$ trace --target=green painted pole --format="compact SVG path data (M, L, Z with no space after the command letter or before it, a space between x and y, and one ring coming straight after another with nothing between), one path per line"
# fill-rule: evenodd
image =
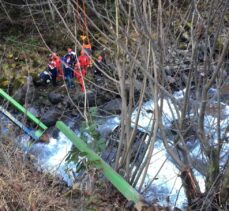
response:
M0 96L1 96L8 101L21 112L25 114L29 119L38 125L41 129L46 130L48 127L44 124L30 112L26 110L26 109L10 96L4 91L1 88L0 90Z
M70 139L74 145L78 148L79 151L85 153L89 161L94 161L96 167L102 170L104 174L111 183L130 201L132 201L136 204L140 204L143 200L143 197L130 185L128 184L124 178L123 178L115 171L101 158L92 150L90 149L84 141L77 137L75 133L70 129L69 129L67 125L60 121L56 122L56 126L60 131L64 133L66 137Z

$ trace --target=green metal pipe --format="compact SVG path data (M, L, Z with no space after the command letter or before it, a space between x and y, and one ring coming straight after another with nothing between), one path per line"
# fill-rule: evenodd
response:
M10 96L4 91L1 88L0 90L0 96L1 96L8 101L21 112L25 114L29 119L38 125L41 129L46 130L48 127L44 124L30 112L26 110L26 109Z
M77 137L75 133L70 129L69 129L67 125L60 121L56 122L56 126L59 130L65 134L65 136L69 138L72 142L78 149L81 152L85 153L89 161L94 161L95 166L103 171L104 174L111 183L130 201L132 201L136 204L142 204L143 200L143 198L132 186L128 184L124 178L123 178L115 171L101 158L94 151L90 149L84 141Z

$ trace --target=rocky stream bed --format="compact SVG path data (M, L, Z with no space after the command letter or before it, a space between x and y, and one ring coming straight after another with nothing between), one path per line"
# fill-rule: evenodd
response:
M74 89L67 90L63 82L59 82L58 87L52 87L52 85L42 86L35 86L31 77L28 77L25 85L14 93L14 98L25 105L29 111L39 118L49 127L48 131L50 138L49 143L42 143L30 144L30 138L22 133L20 130L17 130L18 136L16 141L18 145L26 154L31 156L39 171L51 172L65 181L69 186L73 186L75 179L77 182L77 174L75 171L76 164L72 162L66 162L66 157L72 148L72 144L63 134L59 132L53 127L57 120L63 120L76 134L80 135L80 128L83 121L84 98L86 97L87 107L97 107L96 120L97 128L106 145L106 150L101 154L102 158L112 165L117 151L117 145L119 138L119 130L121 107L121 100L112 93L99 91L93 86L88 87L86 94L80 92L80 88L76 86ZM187 205L187 201L181 179L178 170L171 160L168 156L160 138L159 133L151 161L152 165L150 165L142 193L148 201L152 203L157 202L162 205L183 208ZM151 127L154 107L154 102L149 100L144 103L141 111L138 126L138 130L133 151L138 154L135 161L136 166L143 162L144 158L142 153L146 150L148 142L148 131ZM205 189L204 174L204 158L196 157L201 151L200 147L196 139L195 128L190 131L189 137L186 141L190 151L192 151L193 159L196 163L195 175L196 175L203 193ZM169 99L165 99L163 110L163 123L167 131L168 139L172 140L174 135L174 131L172 123L174 119L172 112L174 108L168 105L171 103ZM212 100L205 123L206 129L209 128L209 132L214 134L214 99L218 91L211 89L211 95ZM222 96L222 114L221 127L225 129L228 124L229 108L227 99L226 94ZM1 126L3 133L7 134L13 124L3 117L1 117L1 122L5 122ZM179 90L172 95L181 102L184 96L185 90ZM222 155L222 164L227 160L228 145L224 145L224 150ZM137 107L132 116L133 123L136 117ZM88 143L94 140L90 136L87 136ZM19 118L23 119L22 115L15 113Z

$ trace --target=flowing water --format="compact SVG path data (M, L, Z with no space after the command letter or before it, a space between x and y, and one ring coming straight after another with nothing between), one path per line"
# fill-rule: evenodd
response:
M155 199L162 205L176 206L182 208L187 204L187 200L178 170L172 161L170 160L160 137L158 135L154 148L153 154L150 163L143 189L143 195L149 200ZM71 141L67 139L63 133L59 132L56 138L51 138L48 144L41 143L31 144L27 135L19 135L16 140L18 144L25 153L29 153L34 156L35 164L40 171L49 172L61 178L70 186L73 184L75 175L75 164L71 162L69 163L65 161L66 157L72 146ZM154 115L153 116L154 105L153 101L148 101L143 104L140 114L138 129L143 132L148 133L151 129L153 121ZM102 137L106 137L110 133L120 124L120 120L118 116L111 117L97 119L98 129ZM170 100L164 100L163 114L162 118L165 129L169 129L172 120L176 119L180 114L179 110L172 104ZM211 136L212 145L217 140L216 133L217 124L216 120L213 116L209 115L205 117L205 128ZM0 116L2 124L1 125L1 133L6 135L9 134L14 126L10 121L3 116ZM229 125L229 106L226 105L224 109L224 117L220 123L223 130ZM204 192L205 188L204 177L201 173L195 170L194 172L200 185L201 191ZM228 158L229 144L223 144L223 152L221 156L221 163L224 164ZM190 148L191 154L194 157L200 154L200 146L195 140L195 144ZM178 99L182 99L185 91L185 90L174 93L174 96ZM138 109L136 109L132 115L132 121L134 124ZM80 132L78 128L73 131L79 136ZM168 138L171 142L173 137L168 133ZM67 125L71 126L71 122Z

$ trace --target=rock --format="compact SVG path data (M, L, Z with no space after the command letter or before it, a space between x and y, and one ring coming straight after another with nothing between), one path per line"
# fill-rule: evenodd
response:
M62 108L63 110L63 106L62 103L58 103L56 107L61 110Z
M20 76L16 75L18 76L14 77L12 85L14 90L16 90L21 87L27 84L29 84L29 86L33 84L29 82L31 81L27 82L28 80L28 78L24 76Z
M91 91L88 91L86 94L87 98L87 102L90 107L93 106L97 105L96 104L96 102L97 98L95 93ZM82 96L82 100L84 101L84 93Z
M60 93L51 92L48 94L48 97L49 101L53 104L57 104L61 102L62 102L63 98L63 95L59 94Z
M193 147L194 144L195 146L195 141L197 138L197 130L196 126L193 122L193 120L189 118L185 118L184 123L183 130L181 130L178 128L178 124L179 124L178 120L174 120L171 125L170 130L174 136L178 134L178 132L182 135L185 142L185 143L190 142L187 144L191 147Z
M117 98L115 99L114 99L106 103L102 108L104 110L111 113L120 114L121 112L121 99Z
M62 103L61 102L62 108L66 108L70 106L71 102L68 96L67 96L65 97L64 98L64 99ZM59 108L59 103L57 107Z
M20 88L15 91L14 96L13 96L15 100L21 103L25 103L25 100L27 100L26 104L27 103L32 102L34 98L35 90L32 77L30 76L28 76L27 79L26 84L24 85Z
M42 135L39 139L39 141L44 143L48 143L50 139L50 136L47 134L42 134Z
M140 92L142 87L142 82L136 79L134 82L134 88L136 92ZM126 89L129 90L130 88L130 82L131 81L127 80L125 82Z
M35 86L40 86L44 85L44 83L43 79L38 76L39 75L33 75L35 76L31 76L33 77L33 81Z
M74 109L73 109L71 113L71 114L73 117L77 117L79 114L78 110Z
M54 126L60 115L60 113L55 109L51 110L46 111L43 115L42 114L41 120L46 126L51 127L49 126Z
M2 78L0 80L0 88L8 88L8 87L10 83L10 81L6 79Z
M96 96L96 93L91 91L87 91L86 94L87 105L90 107L97 105L98 107L97 101L98 96ZM72 96L72 99L75 104L80 106L84 106L85 100L85 94L83 93L79 95Z

